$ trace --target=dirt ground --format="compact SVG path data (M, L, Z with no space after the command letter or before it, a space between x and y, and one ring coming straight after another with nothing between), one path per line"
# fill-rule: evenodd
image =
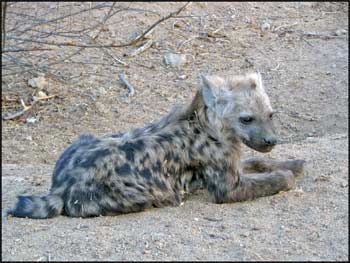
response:
M167 20L156 27L152 35L154 43L151 48L135 57L122 57L129 48L113 49L113 54L126 61L128 65L102 63L105 59L94 49L84 49L75 59L82 61L97 61L101 64L66 63L54 69L62 76L80 76L65 84L49 78L49 85L45 89L46 95L59 94L54 98L42 101L18 119L2 121L2 212L14 206L16 195L48 193L53 166L64 149L82 133L91 133L98 136L125 131L156 120L171 109L172 105L190 100L196 90L200 73L237 74L259 70L276 113L275 123L282 143L266 156L278 159L299 158L307 160L305 175L298 180L296 189L248 202L218 205L209 202L205 191L201 191L189 198L183 206L157 209L113 217L101 217L89 219L69 218L62 216L46 220L37 220L2 217L2 260L266 260L348 260L349 233L348 182L348 3L246 3L205 3L193 3L181 13L182 17ZM126 39L133 31L144 30L160 18L151 13L126 13L110 18L108 30L101 32L100 39L107 39L114 35L116 39ZM32 75L26 73L2 77L2 117L21 109L19 102L11 109L11 98L28 100L35 90L27 84ZM131 7L152 10L166 16L185 3L134 3ZM187 54L187 64L175 69L164 65L163 56L169 52ZM118 83L118 75L122 71L135 88L135 95L127 98L127 89ZM16 8L34 8L34 4L24 3ZM245 155L261 155L245 147ZM106 11L96 12L97 18L105 16ZM29 118L36 118L34 123L25 122ZM57 52L71 49L63 46Z

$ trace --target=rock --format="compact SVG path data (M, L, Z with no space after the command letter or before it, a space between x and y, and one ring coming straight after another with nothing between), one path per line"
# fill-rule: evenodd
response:
M337 36L344 35L347 33L347 30L343 29L339 29L335 31L335 35Z
M36 118L32 117L26 119L26 123L30 124L34 124L37 120Z
M176 67L178 68L186 64L187 62L186 55L182 54L178 54L168 53L170 54L166 54L163 59L165 64L168 66L172 67Z
M33 140L32 136L28 135L30 136L25 137L25 140L32 141Z
M270 31L271 25L266 21L265 21L260 25L260 29L264 32L268 31L269 29Z
M38 94L37 98L38 97L39 98L43 98L47 97L47 94L45 92L41 91L39 91Z
M348 183L344 181L343 180L340 184L340 185L342 188L346 188L348 185Z
M39 77L28 80L28 85L34 88L38 88L40 90L45 89L43 88L47 87L48 83L46 79L45 78L45 77L40 76L42 77Z

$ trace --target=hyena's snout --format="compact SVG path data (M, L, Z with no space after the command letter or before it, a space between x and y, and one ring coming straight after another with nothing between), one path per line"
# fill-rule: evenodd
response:
M259 134L258 133L258 137L257 150L263 152L268 152L270 151L277 145L278 141L277 135L275 133L273 129L269 129L267 130L263 130L263 132Z
M271 135L269 136L265 136L261 137L257 140L253 140L249 146L254 149L260 152L269 152L277 145L278 141L277 137L275 135Z
M260 152L268 152L272 150L274 146L278 145L278 138L272 125L261 125L261 123L257 122L258 123L253 123L249 125L245 125L241 131L244 136L241 137L244 144L253 149Z
M263 138L263 143L264 143L266 147L272 147L276 145L278 140L276 136L274 135L270 136L268 136Z

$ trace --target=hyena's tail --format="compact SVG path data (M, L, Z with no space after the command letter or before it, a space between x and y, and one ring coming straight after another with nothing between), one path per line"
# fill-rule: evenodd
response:
M62 212L64 204L63 199L58 195L54 195L50 194L44 197L32 196L18 196L18 201L14 209L7 212L7 214L17 217L25 217L37 219L42 219L51 218L58 215Z

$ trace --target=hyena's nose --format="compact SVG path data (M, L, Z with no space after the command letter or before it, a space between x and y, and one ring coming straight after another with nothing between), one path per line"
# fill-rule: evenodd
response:
M277 138L275 137L266 137L268 138L264 138L264 143L269 146L275 146L277 143Z

